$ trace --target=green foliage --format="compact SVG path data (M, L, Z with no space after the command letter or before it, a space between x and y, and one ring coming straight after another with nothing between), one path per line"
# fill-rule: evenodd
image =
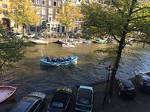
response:
M1 70L6 67L13 65L13 63L19 61L24 55L23 49L24 49L26 45L25 44L23 40L21 39L16 38L15 36L11 36L11 37L6 35L5 29L1 26L0 27L0 35L1 33L0 38L0 70Z
M139 3L135 0L112 0L111 5L110 3L108 4L93 3L88 5L87 4L83 4L82 9L82 11L84 15L84 19L85 23L83 25L83 29L85 30L89 29L92 35L98 35L96 34L103 35L107 34L112 36L112 37L119 42L124 32L127 35L129 33L137 32L146 33L149 35L150 29L149 24L150 26L150 4L148 3ZM134 34L133 37L131 38L134 38Z

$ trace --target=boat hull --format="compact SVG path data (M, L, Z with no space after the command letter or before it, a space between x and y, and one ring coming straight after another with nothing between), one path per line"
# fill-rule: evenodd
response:
M15 100L16 88L17 87L7 86L0 86L0 103L4 103L9 102Z
M29 40L33 43L38 44L48 44L49 42L50 41L44 40L36 39L38 40L34 39L31 39L33 40Z

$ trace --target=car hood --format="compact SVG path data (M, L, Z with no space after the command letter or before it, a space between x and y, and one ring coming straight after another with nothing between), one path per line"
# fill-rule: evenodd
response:
M50 108L49 107L48 112L63 112L63 110L62 109Z

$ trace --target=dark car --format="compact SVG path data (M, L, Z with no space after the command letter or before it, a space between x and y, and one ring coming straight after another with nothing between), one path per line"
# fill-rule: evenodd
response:
M17 105L9 112L41 112L46 103L45 100L46 102L46 95L44 93L38 92L34 92L30 94L29 94L21 99L21 101L17 103Z
M123 80L119 79L117 81L117 91L119 96L123 98L128 98L132 99L135 98L136 94L136 90L134 85L133 84L131 80L126 80L128 79Z
M149 76L145 73L146 74L137 75L135 76L135 80L137 85L143 92L150 93L150 76Z
M92 112L93 108L93 88L89 86L79 86L78 90L77 95L76 101L75 112Z
M48 112L73 112L74 106L74 96L71 89L67 88L62 88L64 89L58 89L55 93L50 104L48 108Z

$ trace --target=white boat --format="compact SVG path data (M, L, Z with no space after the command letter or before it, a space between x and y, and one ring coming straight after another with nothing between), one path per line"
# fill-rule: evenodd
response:
M76 46L70 43L66 43L61 45L63 46L61 47L73 48Z
M49 42L49 41L43 38L39 38L41 39L30 39L31 42L38 44L48 44Z
M93 42L90 40L84 40L83 43L87 44L91 44Z

